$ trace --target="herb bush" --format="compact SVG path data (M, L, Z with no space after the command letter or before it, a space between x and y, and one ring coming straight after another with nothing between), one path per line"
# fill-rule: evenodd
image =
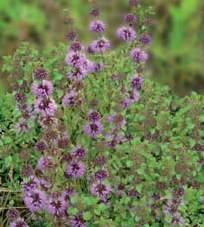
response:
M27 43L22 44L13 56L4 57L5 63L3 69L9 76L9 80L13 85L13 91L0 97L0 105L1 135L0 140L1 162L1 222L3 226L43 226L112 226L122 226L126 227L139 226L204 226L203 214L204 210L203 190L204 138L204 97L195 93L185 98L178 98L166 87L162 87L145 78L144 67L148 57L147 48L150 38L141 28L144 17L138 17L135 25L135 15L129 14L125 16L125 23L116 32L118 38L126 43L118 50L109 50L111 42L102 35L106 27L102 21L94 18L90 23L89 30L99 35L90 45L83 46L73 33L69 35L70 43L68 47L63 43L51 49L38 51ZM92 10L92 15L98 17L98 10ZM130 1L131 5L136 1Z

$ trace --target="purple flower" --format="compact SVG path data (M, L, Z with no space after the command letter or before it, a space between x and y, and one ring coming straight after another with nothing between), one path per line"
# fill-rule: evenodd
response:
M177 212L173 215L172 222L171 223L176 226L185 226L185 221L183 217Z
M134 14L130 13L126 15L125 14L124 21L130 24L134 24L136 21L136 16Z
M85 174L86 168L84 163L78 160L73 160L69 162L66 168L65 172L65 176L68 177L80 178L81 177Z
M138 2L138 0L129 0L129 5L132 6L137 6Z
M110 186L104 184L100 182L96 182L92 184L90 188L90 192L94 195L100 198L102 201L106 201L108 196L112 190L111 190Z
M107 41L107 39L103 37L99 39L94 41L90 44L89 49L94 53L102 53L106 51L106 50L110 48L110 43L108 39Z
M100 10L98 8L94 8L90 11L90 15L94 16L95 17L99 16L100 14Z
M21 176L24 177L28 177L34 174L34 171L32 165L28 164L23 164L21 168Z
M144 80L139 74L135 74L132 78L131 81L131 85L133 89L140 90L143 82Z
M69 51L66 56L65 61L66 64L72 66L76 67L80 67L82 63L86 60L86 57L82 54L78 52L73 51Z
M51 183L46 180L47 179L40 178L39 181L39 183L43 190L47 190L51 187Z
M42 97L47 96L52 94L53 90L53 86L51 82L47 80L43 80L39 82L35 81L33 82L32 86L31 90L32 88L32 93L37 97Z
M84 157L86 153L85 149L81 146L80 145L76 147L71 151L71 153L72 157L79 158L80 159Z
M28 131L30 127L29 128L28 122L25 118L21 117L16 124L16 128L18 132L27 132Z
M19 211L17 210L18 209L12 208L8 210L6 214L7 217L10 222L15 221L20 215Z
M65 201L68 201L70 198L75 192L73 188L71 187L67 188L61 193L61 194Z
M33 72L33 78L37 80L43 80L47 78L48 77L48 73L44 68L40 67L38 68L36 68Z
M76 39L77 35L78 34L74 31L71 31L66 34L66 38L70 41L74 41Z
M66 210L68 206L68 204L64 197L58 193L53 193L49 196L48 201L48 203L47 208L49 213L54 216L60 217L64 217L66 214Z
M49 168L53 168L54 164L54 160L53 157L49 156L41 156L37 163L37 167L36 168L42 171L43 171Z
M92 63L89 68L89 70L92 74L93 73L100 71L103 67L103 65L99 63L93 62Z
M44 141L38 141L35 146L36 146L36 149L41 152L42 152L46 149L46 145Z
M163 208L163 210L164 214L168 215L169 214L173 214L177 211L178 207L178 206L180 202L179 200L177 201L171 200L173 199L168 199L165 204Z
M15 94L15 98L17 102L22 103L26 100L26 98L25 94L23 94L19 92Z
M49 128L51 125L52 127L57 125L58 121L59 120L55 117L51 116L40 116L39 122L42 128Z
M140 42L145 45L146 45L150 43L152 39L150 35L148 34L143 33L140 38Z
M86 227L86 225L85 221L84 221L82 216L80 215L75 215L70 217L70 222L69 222L71 227Z
M31 212L35 212L45 208L46 207L46 203L47 199L46 194L44 192L37 189L36 189L32 191L30 191L24 195L24 202L26 206Z
M62 100L62 103L64 107L73 106L75 106L77 102L78 98L78 96L77 92L73 91L75 90L70 90L70 91L66 93Z
M23 219L19 217L20 218L18 218L12 222L10 223L10 227L28 227L28 226L24 220L25 219Z
M130 92L127 97L123 100L122 105L125 109L126 108L131 104L138 101L139 99L139 92L136 90L134 90Z
M133 60L134 61L138 63L141 62L146 62L148 59L148 55L145 51L140 48L135 48L131 50L130 55Z
M76 67L78 68L73 68L72 71L67 74L67 76L70 80L74 80L79 81L81 80L86 76L87 72L84 68L80 67Z
M70 48L69 46L69 51L74 51L75 52L84 50L84 48L80 42L74 41L76 42L71 43Z
M114 124L116 128L120 128L124 126L126 122L124 118L121 114L112 114L108 116L108 120L110 124L111 123Z
M97 20L93 21L91 21L89 25L89 29L91 32L95 32L100 33L104 32L105 28L105 23L104 25L103 21Z
M96 157L94 161L95 165L102 166L106 163L106 160L104 156L102 155L100 155Z
M101 118L101 117L100 113L94 110L90 110L88 113L88 117L89 121L95 122L100 120Z
M84 127L84 132L88 135L93 138L97 137L96 136L101 134L103 130L103 127L100 122L91 122L87 123Z
M108 176L108 171L104 169L96 171L94 175L95 175L96 180L102 180Z
M129 92L129 99L131 100L132 104L133 102L137 102L139 99L139 92L137 90L133 90Z
M57 144L58 142L58 147L62 149L64 149L68 146L69 142L69 139L67 135L64 135L64 136L58 139Z
M112 134L107 134L105 138L106 140L107 145L110 147L114 147L119 144L123 142L124 136L118 134L110 133Z
M135 39L136 37L136 33L133 28L124 26L121 27L117 29L117 34L118 38L124 41L131 41Z
M55 113L57 109L57 106L55 102L52 98L46 97L42 98L38 98L35 100L34 107L36 113L39 113L43 115L44 116L53 116Z
M82 60L81 67L87 75L87 73L91 73L93 71L94 67L94 63L91 61L87 59L86 58L83 62Z
M28 179L28 180L25 181L21 183L21 184L23 188L24 192L28 192L33 190L37 188L39 185L39 180L38 178L34 176L30 176Z

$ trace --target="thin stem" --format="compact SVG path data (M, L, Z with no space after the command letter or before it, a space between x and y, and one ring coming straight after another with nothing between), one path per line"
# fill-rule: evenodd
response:
M0 211L3 210L14 209L12 208L17 209L28 209L24 206L20 207L0 207Z

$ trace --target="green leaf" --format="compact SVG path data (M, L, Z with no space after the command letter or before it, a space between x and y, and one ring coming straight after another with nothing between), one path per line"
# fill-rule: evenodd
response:
M85 221L87 221L91 220L92 216L91 212L87 211L83 213L83 217Z

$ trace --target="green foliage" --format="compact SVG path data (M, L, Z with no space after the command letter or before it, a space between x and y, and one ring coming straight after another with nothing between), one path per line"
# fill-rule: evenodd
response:
M152 47L153 60L152 63L155 76L155 79L161 82L167 83L179 94L183 95L190 90L195 89L202 92L202 88L198 85L204 81L203 68L203 57L202 50L203 46L202 32L202 18L200 9L202 8L202 1L198 0L181 0L178 4L167 1L163 1L158 5L158 9L156 14L158 19L156 20L163 20L153 33L154 41ZM165 74L167 70L169 74Z

